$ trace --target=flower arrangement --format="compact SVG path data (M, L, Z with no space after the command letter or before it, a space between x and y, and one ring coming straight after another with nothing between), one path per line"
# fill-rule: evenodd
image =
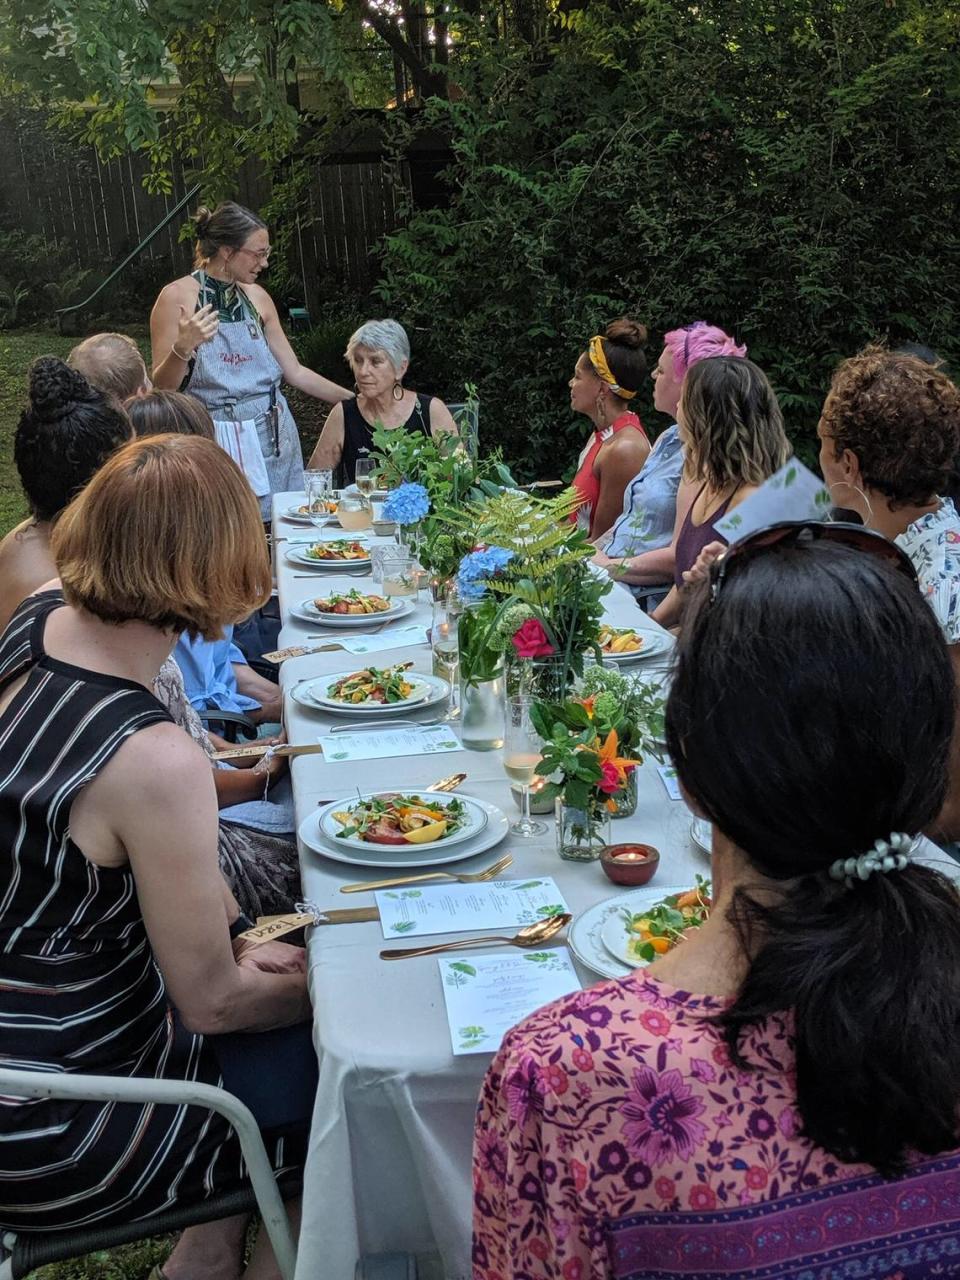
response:
M616 806L612 797L626 786L629 774L643 761L639 758L622 757L620 737L616 727L609 727L596 706L596 697L568 699L560 703L536 702L531 709L531 722L543 741L542 756L536 772L549 780L542 794L561 798L569 807L589 813L601 804L612 813Z
M640 675L630 675L598 664L587 669L580 686L581 697L592 702L594 719L601 734L615 727L622 749L635 754L650 754L660 761L663 757L665 697L660 687L645 681Z
M557 832L558 848L562 857L578 860L595 860L606 841L605 834L607 817L617 812L617 798L626 791L629 777L641 760L621 755L622 748L617 728L604 728L604 721L598 716L595 697L567 699L559 703L536 702L531 709L531 722L543 741L541 760L536 773L548 780L540 795L558 799Z
M383 505L383 519L405 526L416 524L430 512L431 502L427 490L423 485L415 482L406 482L390 492Z
M556 658L560 685L565 689L574 675L582 674L584 654L596 645L602 614L602 597L613 587L608 577L594 574L588 564L594 551L584 532L568 519L581 500L572 490L550 499L536 498L515 490L507 490L470 505L456 516L459 528L473 529L473 549L461 560L458 576L459 591L469 608L461 627L461 666L466 681L487 680L506 655L518 659Z
M435 438L376 426L373 435L373 455L376 459L379 482L389 488L414 484L424 489L431 507L421 518L419 556L422 566L440 579L453 578L461 560L474 546L477 540L472 531L455 520L466 502L476 502L498 493L506 486L514 487L515 481L497 451L483 460L472 459L457 436L445 433ZM384 508L384 519L393 519Z

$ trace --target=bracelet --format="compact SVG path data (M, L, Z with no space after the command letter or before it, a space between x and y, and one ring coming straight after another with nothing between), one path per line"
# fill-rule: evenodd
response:
M180 360L185 363L188 363L195 353L196 352L192 352L187 355L183 355L177 348L175 342L171 348L173 354Z
M229 937L232 942L241 934L247 930L253 928L255 922L250 920L244 913L240 913L232 923L229 928Z

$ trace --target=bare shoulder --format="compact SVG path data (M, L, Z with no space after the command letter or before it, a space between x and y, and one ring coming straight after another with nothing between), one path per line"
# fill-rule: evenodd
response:
M642 461L650 453L650 446L649 442L639 429L624 429L615 433L612 438L605 443L600 452L603 456L619 463L637 460Z
M138 803L151 803L169 797L183 797L194 793L199 779L207 780L211 766L201 748L177 725L170 721L163 721L139 730L126 740L100 775L107 784L126 790L134 779Z
M160 290L154 307L161 308L179 305L191 305L195 303L199 293L199 282L190 275L186 275L168 283Z
M268 291L257 283L244 285L245 292L262 316L273 316L277 315L275 305Z

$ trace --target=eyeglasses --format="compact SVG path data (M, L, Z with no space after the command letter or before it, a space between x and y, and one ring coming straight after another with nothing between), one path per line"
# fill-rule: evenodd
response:
M733 564L745 554L781 545L796 545L823 540L848 546L885 561L908 576L914 585L919 585L913 562L900 547L879 533L859 525L840 522L831 523L815 521L792 521L778 523L759 530L730 546L710 567L709 576L710 587L709 598L710 604L716 600Z
M258 250L243 248L238 249L237 252L249 254L255 257L260 261L264 263L268 263L272 249L268 246L267 248Z

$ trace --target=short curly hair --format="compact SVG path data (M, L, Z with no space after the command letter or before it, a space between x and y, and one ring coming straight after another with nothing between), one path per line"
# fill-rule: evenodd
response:
M832 441L837 459L847 449L857 456L865 486L886 496L892 508L926 505L947 487L960 449L960 390L941 370L912 355L892 351L874 343L837 366L821 414L821 432Z

